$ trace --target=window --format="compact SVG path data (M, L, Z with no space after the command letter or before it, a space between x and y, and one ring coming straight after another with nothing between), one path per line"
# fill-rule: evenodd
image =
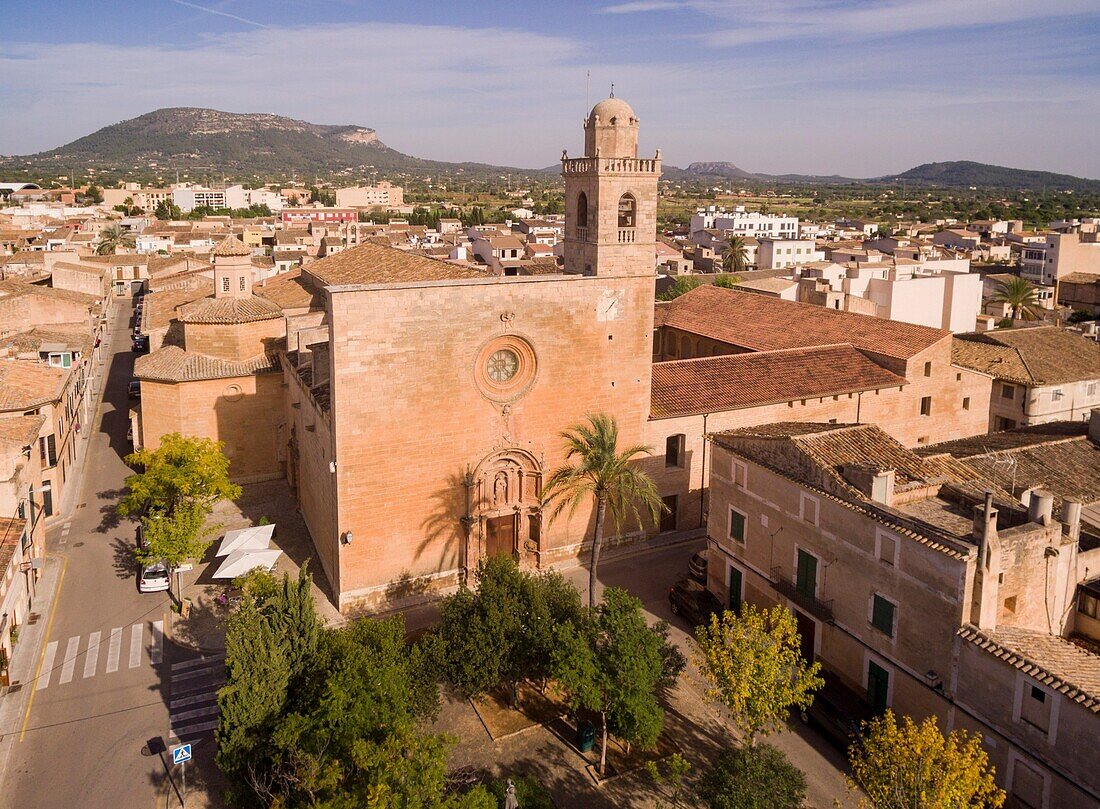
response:
M962 401L962 409L966 411L970 410L970 397L964 397Z
M678 505L678 495L670 495L662 498L662 503L664 507L660 521L660 532L674 531L677 527Z
M1095 396L1097 391L1098 385L1096 382L1091 382L1087 384L1086 395L1090 397Z
M876 557L882 562L890 566L896 566L898 559L898 546L897 539L893 536L879 531L876 535Z
M634 197L630 194L624 194L620 199L618 205L618 228L632 228L636 226L636 202Z
M588 203L586 194L582 191L577 198L577 206L576 221L577 227L588 227Z
M812 599L816 597L817 558L812 554L798 548L796 567L796 589L802 595Z
M744 544L745 540L746 515L731 506L729 512L729 518L728 535L731 540L739 544Z
M924 376L929 378L932 374L932 361L928 361L924 363Z
M728 602L728 609L736 614L740 614L742 601L743 583L743 575L741 569L729 565L728 590L729 595Z
M1100 619L1100 587L1096 587L1096 592L1091 592L1084 587L1079 587L1078 600L1077 608L1080 613L1094 619Z
M882 596L876 593L872 599L870 622L872 626L882 632L888 637L894 638L894 625L896 614L896 605Z
M920 407L920 416L930 416L931 412L932 398L931 396L926 396L921 398Z
M1063 391L1060 389L1054 389L1052 392L1052 401L1060 401L1063 397Z
M800 516L802 520L814 525L818 524L818 502L815 498L800 492Z
M1044 807L1045 780L1042 773L1017 758L1013 762L1011 773L1011 790L1012 804L1030 809L1040 809Z
M1045 733L1049 731L1052 697L1042 688L1033 684L1025 683L1023 696L1020 708L1020 719Z
M242 275L239 279L239 287L240 291L245 291L246 287L246 278Z
M222 292L230 292L230 280L227 276L222 278Z
M52 484L45 482L41 490L43 499L42 506L42 513L47 517L53 515L52 504Z
M1001 388L1001 399L1014 400L1015 387L1011 385L1002 383Z
M684 456L685 434L677 434L666 437L666 448L665 463L666 467L682 467L684 463Z

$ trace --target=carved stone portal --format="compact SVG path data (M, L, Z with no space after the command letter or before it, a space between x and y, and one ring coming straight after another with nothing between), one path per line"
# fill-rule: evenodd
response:
M508 448L493 453L481 461L470 476L471 492L467 522L473 530L469 538L468 557L471 569L482 558L497 554L509 554L524 566L538 567L539 563L542 518L540 501L542 482L542 465L530 452L516 448Z

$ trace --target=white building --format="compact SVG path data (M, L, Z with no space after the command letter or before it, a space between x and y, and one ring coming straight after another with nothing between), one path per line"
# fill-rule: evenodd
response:
M824 251L817 251L815 240L811 239L778 239L766 237L759 239L759 246L756 253L756 265L758 269L781 269L824 260L825 256Z
M755 211L749 212L742 205L730 211L710 205L708 209L699 209L691 220L690 229L692 233L708 229L722 230L726 236L748 236L758 238L796 239L799 235L799 221L797 217L770 215Z

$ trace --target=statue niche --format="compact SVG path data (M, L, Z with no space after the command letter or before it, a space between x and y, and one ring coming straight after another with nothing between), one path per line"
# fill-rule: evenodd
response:
M494 453L481 461L471 475L470 522L477 525L476 542L471 541L470 554L471 561L498 554L508 554L525 566L538 566L538 555L540 550L542 465L532 454L520 449L510 449Z

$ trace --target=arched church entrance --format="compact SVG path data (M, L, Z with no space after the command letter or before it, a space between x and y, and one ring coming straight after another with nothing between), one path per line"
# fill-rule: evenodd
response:
M470 560L473 566L482 558L495 555L510 555L523 566L537 567L541 548L542 511L540 501L542 485L542 464L534 455L522 449L514 448L495 452L481 461L469 478L471 486L469 525L476 528L475 535L470 537Z

